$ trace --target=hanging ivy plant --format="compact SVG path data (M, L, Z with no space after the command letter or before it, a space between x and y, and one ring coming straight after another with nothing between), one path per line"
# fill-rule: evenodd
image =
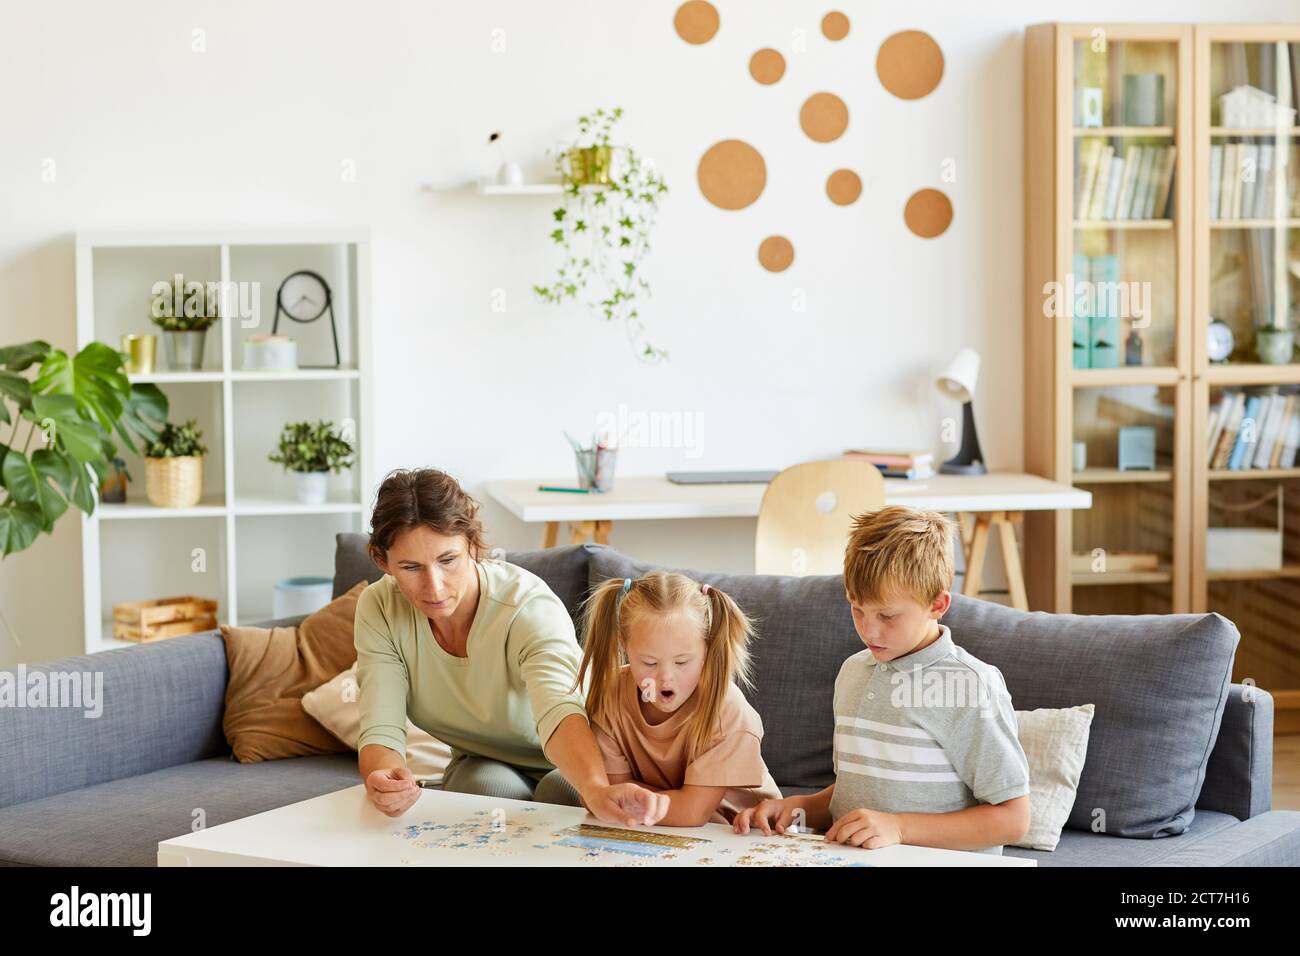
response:
M653 346L647 339L640 305L651 289L641 270L650 248L650 236L666 185L650 163L630 146L613 144L613 129L624 113L618 107L608 110L601 108L578 118L578 137L570 147L557 153L554 164L564 183L564 203L553 211L550 238L560 248L564 259L552 283L533 287L540 300L557 305L569 299L581 299L606 321L621 321L637 356L650 363L666 358L668 353Z

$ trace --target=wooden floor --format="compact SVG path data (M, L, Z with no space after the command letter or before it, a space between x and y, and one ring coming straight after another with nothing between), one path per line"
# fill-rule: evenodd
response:
M1300 735L1275 736L1274 743L1273 794L1273 809L1300 810Z

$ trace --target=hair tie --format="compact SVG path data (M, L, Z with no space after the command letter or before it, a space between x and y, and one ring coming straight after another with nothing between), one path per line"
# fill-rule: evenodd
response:
M709 584L706 583L701 586L701 593L707 596L711 588Z
M628 593L632 585L632 578L624 578L622 592L624 595Z

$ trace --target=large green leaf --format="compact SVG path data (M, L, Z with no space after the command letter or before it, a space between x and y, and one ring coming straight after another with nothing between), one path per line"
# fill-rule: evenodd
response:
M116 424L116 430L126 446L134 453L139 452L132 438L132 433L146 444L157 440L162 426L166 422L169 411L168 399L155 384L133 384L130 395L124 406L121 416Z
M31 365L44 360L50 352L50 344L40 340L35 340L27 343L0 348L0 366L15 372L23 371Z
M97 421L106 432L112 431L131 390L128 378L122 370L122 354L102 343L92 342L71 359L62 351L54 349L44 361L32 386L34 392L49 395L68 395L74 399L83 417Z
M48 532L52 530L54 523L68 509L68 503L50 482L52 475L50 470L56 467L47 456L40 460L44 466L37 468L37 459L45 449L33 453L33 460L17 452L8 453L0 467L0 475L3 479L11 499L18 504L28 506L39 513L41 530Z
M31 387L29 381L22 376L10 371L0 369L0 414L5 423L10 421L8 410L4 405L4 399L8 399L14 402L21 410L30 406L31 400Z
M30 506L19 505L11 500L0 506L0 555L9 555L29 547L41 531L41 518Z
M32 410L23 414L43 429L48 421L52 426L55 445L62 448L80 462L90 462L104 453L104 435L95 422L84 420L75 400L71 395L34 395L32 402Z
M98 489L101 482L96 480L96 474L87 464L79 462L73 462L73 483L69 499L77 508L88 515L93 513L96 504Z

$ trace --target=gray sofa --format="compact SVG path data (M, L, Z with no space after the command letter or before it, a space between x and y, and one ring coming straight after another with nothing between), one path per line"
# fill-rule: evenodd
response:
M1002 670L1018 710L1094 703L1096 712L1075 808L1056 851L1005 850L1050 865L1300 865L1300 812L1271 811L1273 699L1264 691L1231 684L1231 661L1239 635L1233 625L1218 615L1095 617L1026 613L959 596L945 620L959 644ZM221 728L227 668L220 634L207 633L29 668L50 671L101 671L104 683L103 715L92 720L71 709L0 709L0 863L11 865L154 865L158 841L190 831L198 820L208 827L360 783L353 753L243 765L233 761ZM758 623L754 651L756 686L749 696L765 722L764 757L786 793L810 792L832 782L830 691L842 660L860 649L838 577L796 578L687 572L729 592ZM607 577L637 576L650 567L596 544L506 556L541 576L575 614L588 586ZM335 594L380 575L366 557L362 535L338 535Z

